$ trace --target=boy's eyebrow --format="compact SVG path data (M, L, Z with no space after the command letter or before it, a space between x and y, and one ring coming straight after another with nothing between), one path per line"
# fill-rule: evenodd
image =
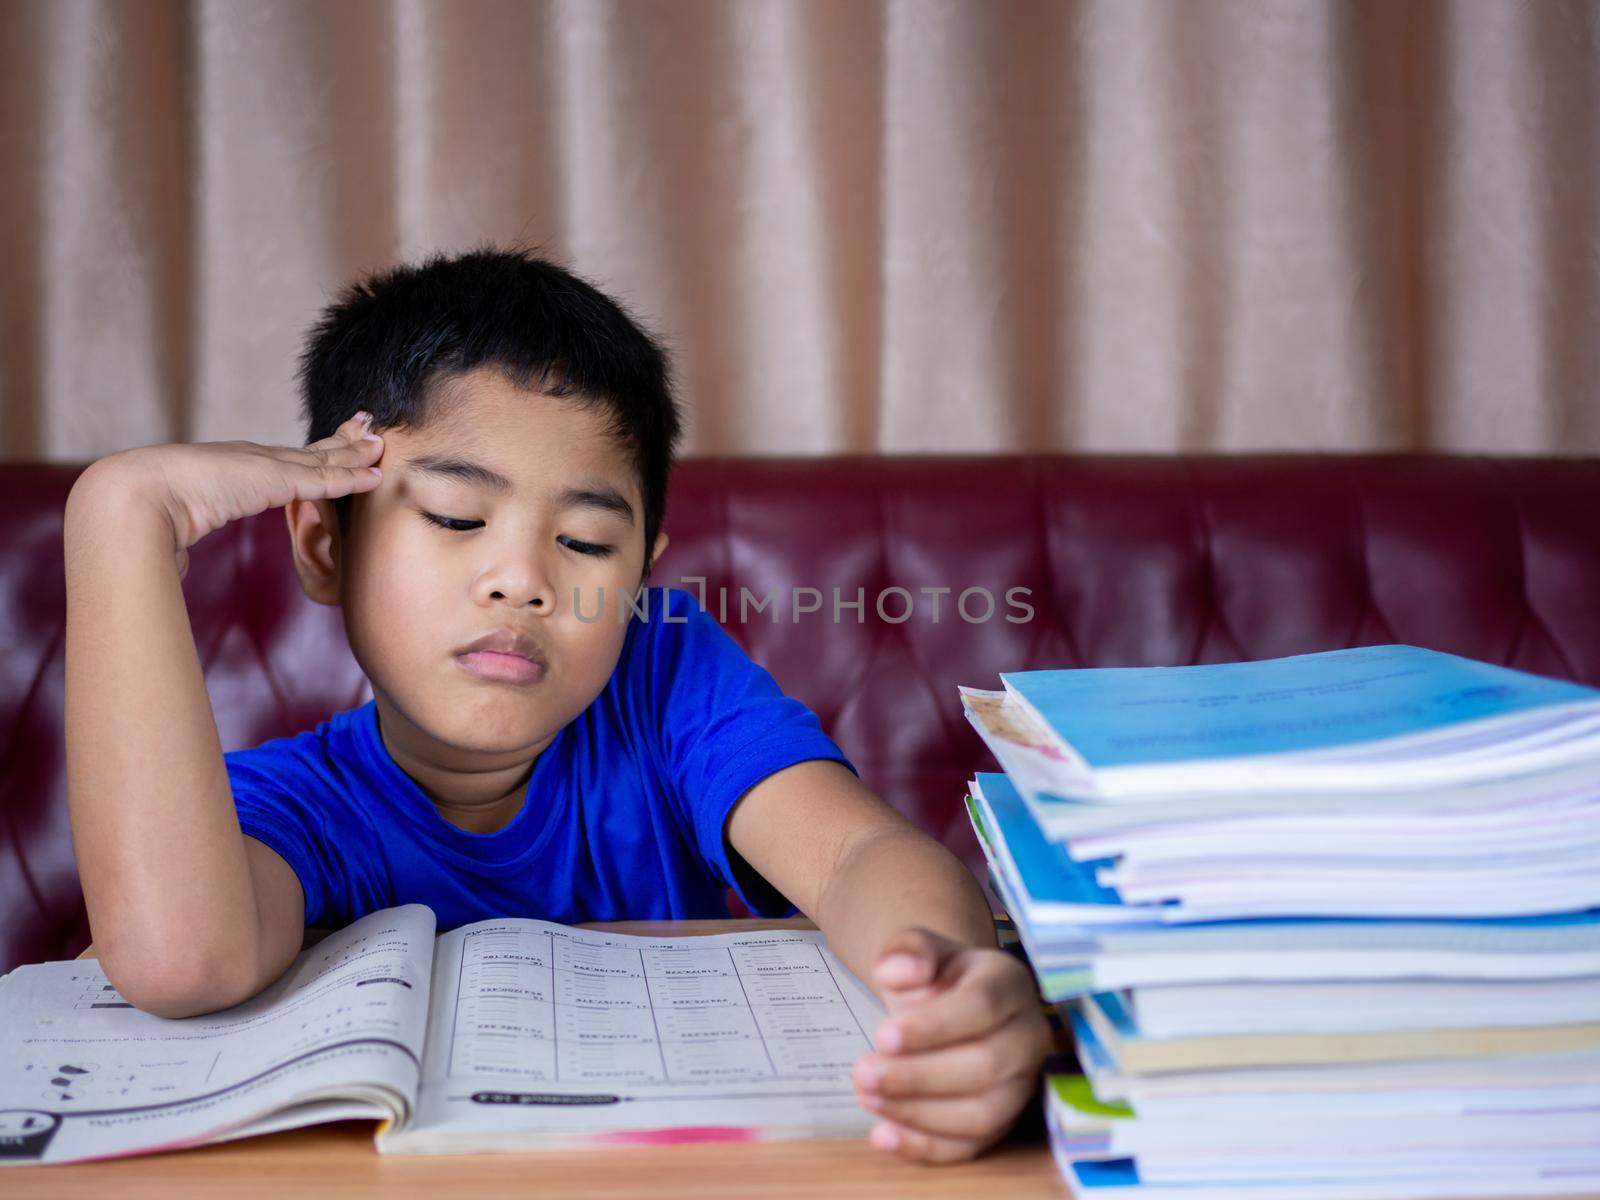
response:
M423 472L448 478L503 494L510 494L515 490L513 482L505 476L481 464L465 458L442 455L423 454L405 460L405 465ZM636 521L633 507L622 494L604 482L594 481L579 487L568 487L555 496L556 507L592 507L611 513L632 524Z
M633 525L635 518L634 510L625 497L608 485L596 482L583 487L566 488L556 496L556 503L559 508L578 506L596 508L612 513Z
M448 478L503 494L510 494L515 488L509 478L483 465L470 460L457 457L424 454L405 460L405 464L420 471Z

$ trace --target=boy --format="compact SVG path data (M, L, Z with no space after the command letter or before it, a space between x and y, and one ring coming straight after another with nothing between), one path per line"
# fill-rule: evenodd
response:
M343 293L312 331L301 367L310 444L302 449L236 442L140 447L96 461L74 486L66 508L68 781L74 841L92 929L105 972L136 1006L169 1017L217 1010L253 996L284 972L310 924L341 925L377 908L414 901L434 906L442 928L501 914L560 920L717 916L728 884L758 913L805 912L890 1011L853 1073L861 1104L880 1114L873 1144L926 1163L968 1159L1002 1136L1033 1092L1049 1038L1027 970L995 947L987 904L962 864L867 790L809 711L788 697L684 591L644 588L648 569L668 542L660 524L679 421L662 350L613 302L571 274L526 253L483 250L382 273ZM372 684L374 700L300 735L223 756L180 589L189 546L228 521L284 506L296 572L311 599L340 606L351 648Z

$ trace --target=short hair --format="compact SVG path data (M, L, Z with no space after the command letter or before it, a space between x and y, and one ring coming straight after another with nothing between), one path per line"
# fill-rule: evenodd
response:
M437 384L481 366L494 366L516 385L605 411L610 433L634 460L643 501L646 575L651 567L651 550L665 515L667 482L682 427L666 351L621 305L564 268L525 249L484 246L453 256L437 254L416 265L400 265L368 275L340 292L308 333L299 369L307 444L326 438L359 410L371 411L375 430L425 426L439 397ZM350 496L333 501L341 531L348 529Z

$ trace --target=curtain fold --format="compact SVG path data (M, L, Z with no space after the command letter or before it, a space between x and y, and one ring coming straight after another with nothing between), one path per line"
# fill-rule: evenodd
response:
M396 261L490 242L541 247L616 296L664 338L675 358L693 453L1363 450L1600 454L1600 7L1591 0L1186 0L543 0L0 0L0 456L74 461L175 438L301 442L295 374L301 338L321 305L357 275Z

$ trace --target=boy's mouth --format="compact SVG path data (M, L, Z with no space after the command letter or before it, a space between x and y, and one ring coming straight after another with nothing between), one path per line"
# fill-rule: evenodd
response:
M519 630L503 629L482 636L457 652L456 658L466 669L479 677L490 681L524 685L536 682L547 672L547 662L539 645L530 635Z

